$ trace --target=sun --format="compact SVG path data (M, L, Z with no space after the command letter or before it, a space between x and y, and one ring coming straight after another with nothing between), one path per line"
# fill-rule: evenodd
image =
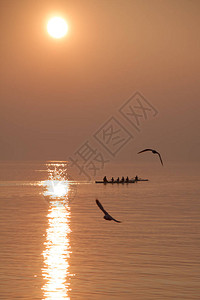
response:
M54 38L59 39L63 37L67 34L68 28L68 26L66 22L63 18L59 17L52 17L48 22L47 26L47 30L50 36Z

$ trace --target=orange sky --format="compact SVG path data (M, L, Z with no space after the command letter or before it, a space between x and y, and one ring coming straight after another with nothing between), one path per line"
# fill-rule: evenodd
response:
M117 114L120 106L133 94L138 90L158 111L156 118L145 121L139 134L125 122L123 123L134 136L134 141L129 143L119 154L118 160L134 160L133 154L145 147L152 147L161 151L166 160L196 161L200 159L199 119L200 109L200 86L199 82L200 66L200 17L200 1L184 0L167 1L151 0L136 1L108 0L57 1L1 0L0 5L1 21L1 93L0 97L1 105L0 116L1 160L66 160L85 141L91 137L107 119ZM65 17L69 25L68 35L63 40L55 40L48 36L45 28L47 19L55 13Z

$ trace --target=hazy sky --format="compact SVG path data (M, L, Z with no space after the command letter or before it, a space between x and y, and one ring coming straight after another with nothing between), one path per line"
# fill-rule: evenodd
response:
M1 160L67 160L86 140L93 139L93 135L111 116L115 116L135 138L119 152L118 160L136 160L135 153L145 147L151 147L160 150L166 160L195 161L200 160L200 136L199 132L200 102L200 1L186 0L89 0L57 1L0 0L1 46L0 66L1 76L0 114ZM158 113L155 117L148 117L141 125L139 133L117 111L137 90L154 106ZM56 40L47 35L46 24L49 18L58 14L65 18L69 26L68 36L60 40Z

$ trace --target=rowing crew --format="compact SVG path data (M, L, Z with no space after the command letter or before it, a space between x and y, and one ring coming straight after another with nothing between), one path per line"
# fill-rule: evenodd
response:
M129 182L129 177L127 176L125 180L124 176L122 176L121 181L119 177L118 177L116 181L115 181L113 177L111 178L111 182L114 182L112 183L117 182ZM105 183L109 182L108 181L107 177L105 176L104 175L103 182ZM138 180L138 176L136 175L134 180L137 182Z

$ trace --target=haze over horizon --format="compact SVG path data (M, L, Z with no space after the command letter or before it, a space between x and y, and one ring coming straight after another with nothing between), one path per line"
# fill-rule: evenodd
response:
M115 116L134 137L119 153L114 159L126 162L138 160L137 152L145 148L154 148L161 152L166 161L189 161L200 162L199 118L200 114L200 86L199 82L200 66L200 43L199 39L200 17L200 2L183 0L151 1L94 0L74 1L21 1L2 0L0 4L1 18L1 92L0 129L1 141L0 160L67 160L85 141L89 140L110 117ZM124 121L119 112L120 107L138 90L158 112L155 116L143 121L140 132L132 128L130 122ZM61 40L52 39L47 33L46 26L48 18L58 14L65 18L69 26L68 34Z

